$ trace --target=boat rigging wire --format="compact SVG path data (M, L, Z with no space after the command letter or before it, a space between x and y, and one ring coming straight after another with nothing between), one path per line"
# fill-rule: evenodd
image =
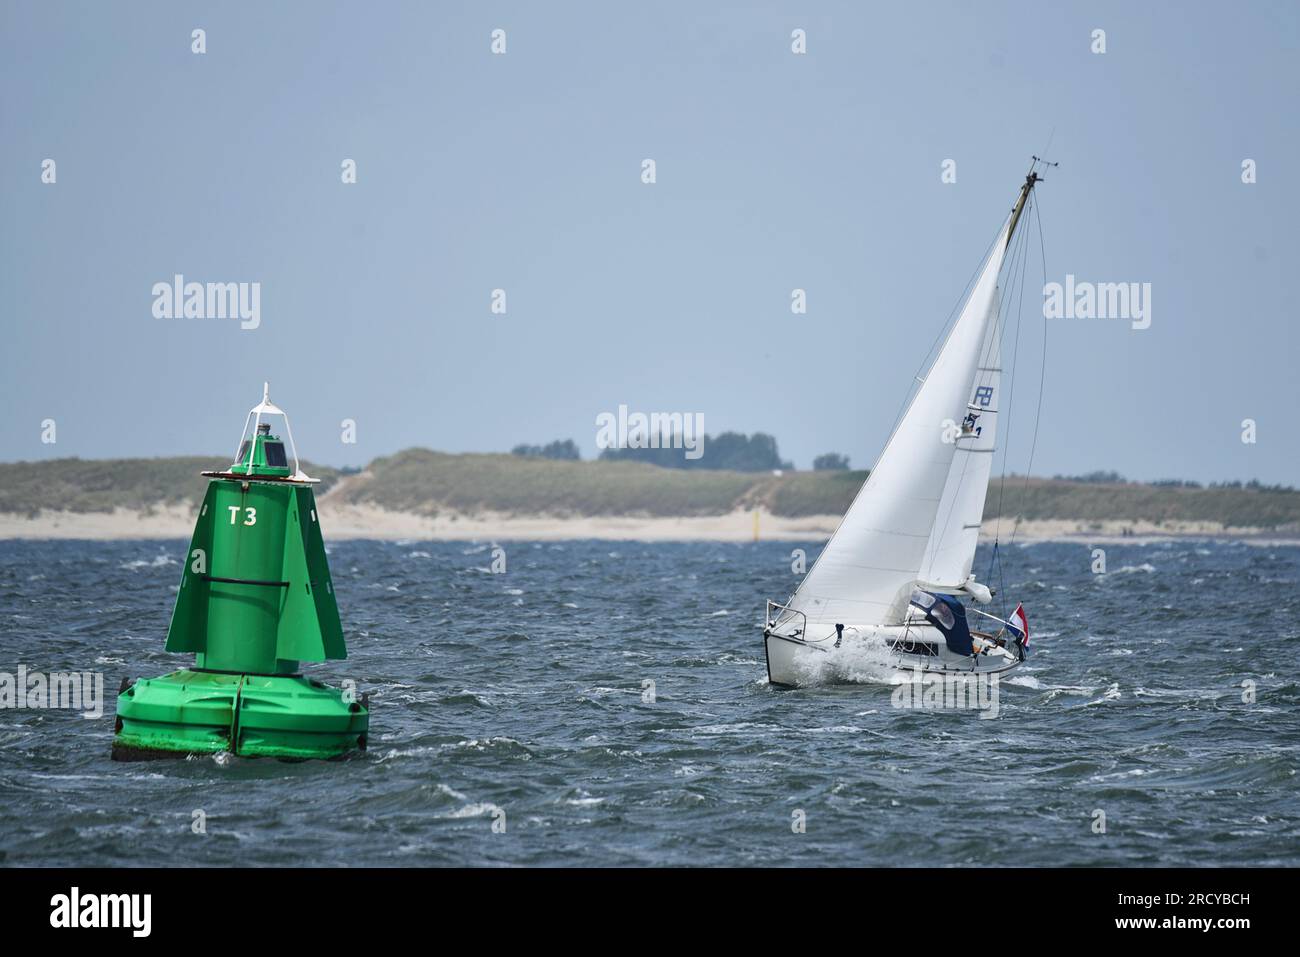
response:
M999 551L1001 522L1007 469L1011 447L1011 430L1020 336L1022 327L1023 303L1025 290L1024 281L1027 263L1028 229L1025 233L1025 255L1020 258L1018 263L1020 270L1018 276L1013 275L1008 302L1015 301L1017 310L1013 351L1010 374L1011 384L1006 405L1006 418L1005 440L1003 444L1002 469L999 482L998 513L995 522L994 546L991 554L987 581L992 582L995 562L998 576L998 592L1002 597L1001 607L1005 617L1007 601L1003 568ZM1036 208L1036 197L1031 196L1029 203L1031 216Z
M977 364L981 371L994 363L1000 367L1001 355L991 355L993 341L1000 342L1002 330L1006 327L1005 318L1010 310L1009 303L1013 300L1016 283L1016 270L1018 262L1022 272L1021 285L1023 293L1023 265L1027 255L1027 231L1015 237L1006 267L1006 274L1009 279L1008 297L999 304L998 314L993 319L996 335L990 337L978 355ZM958 499L955 493L948 505L947 513L936 524L942 542L942 530L946 528L956 507ZM965 481L966 473L971 463L971 456L967 455L963 461L961 471L957 478L958 487ZM938 557L937 547L931 554L930 563L926 571L925 579L932 579L934 563ZM975 384L986 384L991 378L992 372L977 371ZM1017 340L1019 328L1019 314L1017 320ZM1009 423L1010 409L1008 404L1007 417ZM1014 376L1014 361L1011 372Z
M1042 343L1042 352L1040 362L1040 378L1034 428L1029 459L1026 470L1024 488L1027 492L1029 478L1035 453L1044 394L1048 323L1044 315ZM1038 225L1044 288L1047 283L1047 276L1045 252L1041 222L1041 215L1035 203L1034 214ZM1014 544L1019 522L1012 529L1011 543ZM1022 502L1024 494L1022 491Z

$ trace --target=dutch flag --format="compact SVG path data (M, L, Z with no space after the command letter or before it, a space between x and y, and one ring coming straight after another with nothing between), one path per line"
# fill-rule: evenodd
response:
M1027 656L1030 638L1026 615L1022 603L1018 603L1017 607L1012 614L1008 623L1010 630L1015 637L1024 655Z

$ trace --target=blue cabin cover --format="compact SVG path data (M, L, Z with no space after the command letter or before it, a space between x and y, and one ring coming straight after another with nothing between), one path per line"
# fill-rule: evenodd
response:
M914 589L909 604L924 613L926 620L935 626L944 636L948 649L958 655L969 656L974 654L973 640L968 625L965 607L955 597Z

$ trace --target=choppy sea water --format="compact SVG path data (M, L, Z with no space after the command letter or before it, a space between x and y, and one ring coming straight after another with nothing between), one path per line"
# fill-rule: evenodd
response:
M767 685L760 631L763 601L792 591L791 549L817 544L505 543L506 572L493 574L490 544L336 542L329 553L351 657L306 669L334 684L349 676L372 693L371 745L362 757L338 762L289 763L222 756L127 764L109 761L114 698L121 676L154 676L189 663L162 650L185 543L179 542L0 542L0 672L102 670L109 703L99 721L60 711L0 710L0 865L1300 865L1300 699L1295 670L1300 637L1300 548L1195 542L1108 546L1101 576L1087 547L1048 542L1005 550L1005 590L1028 608L1035 654L999 688L999 714L896 709L888 683L782 690ZM206 834L192 832L196 809L206 814Z

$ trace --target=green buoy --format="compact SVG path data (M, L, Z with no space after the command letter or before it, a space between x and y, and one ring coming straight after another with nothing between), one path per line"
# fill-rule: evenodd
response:
M270 402L266 386L262 401L249 412L235 462L225 471L201 473L211 479L193 532L166 641L166 651L194 653L195 666L125 685L118 697L113 759L128 760L223 752L290 759L333 758L365 747L369 715L366 701L298 674L300 662L346 658L346 649L312 490L316 481L301 472L286 414ZM261 419L267 415L282 417L293 458L291 471L284 444Z

